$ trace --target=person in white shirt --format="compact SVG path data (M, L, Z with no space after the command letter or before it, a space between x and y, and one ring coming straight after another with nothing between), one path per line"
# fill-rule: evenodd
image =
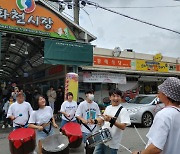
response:
M118 89L114 89L110 91L109 92L109 98L111 102L111 105L106 108L103 114L103 118L99 118L94 121L98 120L97 121L97 122L103 124L102 129L108 128L111 134L112 138L111 140L105 143L98 144L95 149L94 152L94 154L117 154L118 150L120 146L120 143L122 139L123 130L125 130L126 126L131 124L129 115L127 109L123 108L122 107L121 102L122 92ZM121 108L119 115L115 119L115 115L120 108ZM103 123L104 121L104 125Z
M66 102L65 100L61 106L60 112L62 113L62 119L60 128L61 128L67 123L71 121L73 122L77 122L76 120L75 113L77 109L77 102L73 101L73 94L70 92L69 91L66 95Z
M12 98L13 96L13 101L16 101L16 97L19 92L19 88L18 87L14 87L14 90L11 94Z
M53 86L51 86L49 90L47 92L48 99L49 105L52 109L54 114L54 102L56 101L56 97L57 97L56 91L55 91Z
M92 123L93 120L95 119L101 114L100 111L98 104L93 101L94 99L94 95L92 90L89 90L85 92L86 98L86 100L80 103L76 112L76 117L80 120L82 124L81 125L81 130L83 134L83 142L86 143L87 139L87 137L91 135L93 133L97 131L97 125Z
M159 92L158 96L161 102L165 103L165 108L158 112L155 117L152 125L147 135L148 140L149 139L145 150L139 151L134 151L133 154L179 154L180 138L180 80L174 77L168 77L159 87L158 85Z
M2 128L4 129L6 126L6 124L8 124L8 128L11 128L11 124L10 126L11 122L11 119L10 118L6 118L7 116L8 110L11 104L12 105L14 103L12 95L6 103L5 103L3 107L4 113L3 119L4 119Z
M33 111L33 110L30 104L29 103L24 101L25 97L24 99L24 94L20 92L18 94L17 92L16 98L16 102L11 105L8 110L7 117L7 118L11 118L9 119L13 120L13 128L14 130L22 127L27 127L28 121L30 115Z
M36 129L36 138L38 145L39 153L42 154L42 144L43 143L40 141L48 136L55 134L52 128L53 125L56 128L58 128L57 124L56 124L53 116L53 112L51 107L50 106L46 106L46 101L44 97L40 95L39 94L36 98L37 110L33 112L30 116L30 118L28 122L29 123L28 127L31 128Z

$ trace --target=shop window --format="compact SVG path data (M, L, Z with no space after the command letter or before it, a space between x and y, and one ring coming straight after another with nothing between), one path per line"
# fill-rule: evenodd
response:
M132 77L127 77L127 81L138 81L138 78Z

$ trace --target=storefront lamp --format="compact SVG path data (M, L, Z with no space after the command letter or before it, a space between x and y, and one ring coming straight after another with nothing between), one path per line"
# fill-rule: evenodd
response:
M8 60L10 59L10 55L6 55L5 59Z
M14 35L12 35L10 41L10 46L14 47L15 45L16 47L16 39Z

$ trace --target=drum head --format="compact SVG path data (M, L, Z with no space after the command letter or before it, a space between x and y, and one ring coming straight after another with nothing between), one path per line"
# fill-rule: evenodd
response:
M67 123L62 127L62 131L64 131L67 136L71 135L72 136L77 136L82 138L82 133L81 129L80 124L73 122L69 122Z
M11 141L22 141L23 140L28 141L28 138L30 140L32 136L35 136L35 130L30 128L20 128L18 129L17 129L13 131L9 134L8 139Z
M56 135L49 136L46 138L40 141L42 141L42 147L45 151L52 152L57 152L62 151L68 147L69 142L67 137L63 135L59 134L54 134Z
M9 141L9 145L11 153L12 154L25 154L33 152L36 146L35 135L35 130L30 128L20 128L16 130L15 130L10 133L8 137Z

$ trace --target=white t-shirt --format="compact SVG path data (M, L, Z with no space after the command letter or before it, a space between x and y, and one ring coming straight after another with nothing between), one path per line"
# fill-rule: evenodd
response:
M41 109L40 108L36 111L35 111L30 115L30 119L29 119L28 123L36 124L37 125L41 125L49 122L50 120L53 116L53 111L51 107L49 106L45 106L45 108Z
M80 103L76 112L76 117L79 116L85 119L86 120L91 119L95 119L99 116L97 115L100 115L100 110L98 104L94 102L90 103L89 104L86 100ZM85 126L81 125L81 128L82 132L89 133L91 133ZM88 126L91 130L93 129L95 125L93 124L88 124ZM93 131L94 133L97 129L97 126Z
M67 121L67 118L72 121L76 120L75 115L75 113L77 109L77 103L74 101L70 102L66 101L65 100L61 106L60 112L65 112L71 116L66 118L63 113L62 118L62 119Z
M119 145L122 139L123 130L120 129L114 125L113 126L111 129L110 124L110 123L106 121L105 120L103 127L102 125L103 130L104 128L108 128L111 134L112 138L113 139L109 141L104 144L106 145L113 149L119 149L120 145ZM122 123L126 123L124 124L129 125L131 124L129 115L128 111L124 108L122 108L120 113L117 119L117 122ZM104 112L104 115L108 115L114 117L119 108L123 105L119 104L118 106L111 106L113 105L107 106L107 107Z
M14 103L10 106L7 114L7 119L10 116L18 117L13 121L13 127L18 126L18 125L17 124L23 125L25 125L27 122L29 118L29 117L33 111L33 110L30 104L29 103L24 101L24 102L20 104L16 102ZM19 114L22 114L22 116L19 116ZM15 123L16 123L17 123L16 125Z
M153 145L162 150L161 154L178 154L180 149L180 109L177 108L177 109L170 107L166 107L157 113L154 119L153 125L151 127L147 135L148 140L149 139L148 143L146 147L152 143ZM178 109L179 111L176 110Z

